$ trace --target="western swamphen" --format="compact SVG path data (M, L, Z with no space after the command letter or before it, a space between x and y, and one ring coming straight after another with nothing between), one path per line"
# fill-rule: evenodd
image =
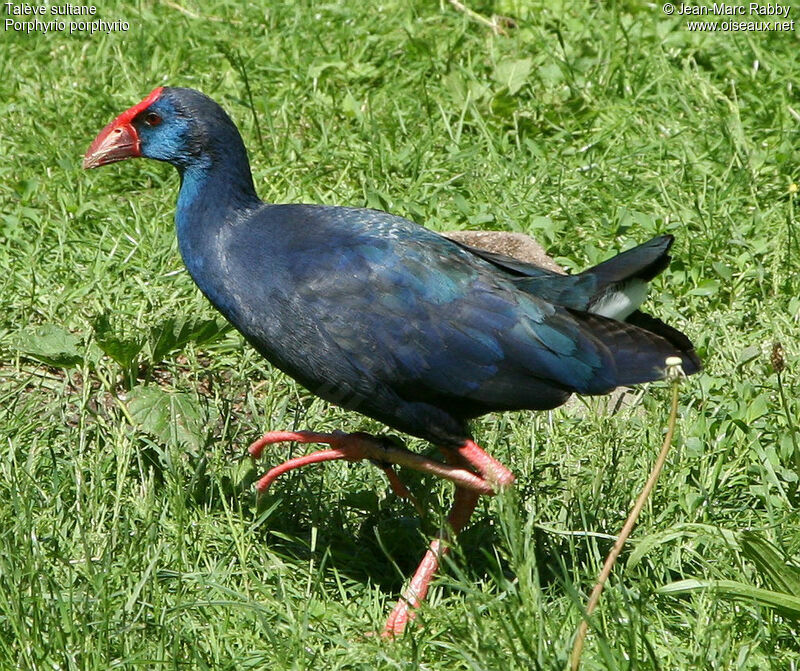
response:
M503 256L459 244L400 217L376 210L301 204L267 205L257 197L244 144L234 123L217 103L193 89L162 87L106 125L91 145L82 164L88 169L138 156L174 164L182 178L175 218L180 251L192 278L211 302L266 359L320 397L437 444L447 460L445 464L412 452L386 438L362 433L270 432L249 447L256 458L267 445L284 441L328 444L331 448L289 461L265 474L256 487L264 492L278 475L302 465L336 459L369 460L384 469L398 495L410 496L392 468L395 464L443 477L455 483L454 504L448 518L451 534L465 526L481 494L491 495L514 482L513 474L475 443L467 422L488 412L525 409L542 410L559 406L573 393L600 395L617 387L662 379L667 357L680 357L687 375L700 370L700 363L687 336L638 310L650 280L667 266L672 236L660 236L577 275L561 275ZM434 540L386 623L385 635L401 633L425 594L446 547L446 532Z

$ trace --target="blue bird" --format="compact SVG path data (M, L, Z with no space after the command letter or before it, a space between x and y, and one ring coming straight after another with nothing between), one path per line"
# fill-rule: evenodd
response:
M302 465L335 459L370 460L385 471L396 493L413 499L392 468L398 465L441 476L455 483L455 499L449 518L451 534L465 526L481 494L492 495L515 481L512 473L474 442L468 421L491 411L554 409L574 394L604 395L617 387L663 379L667 357L679 357L687 375L702 367L690 341L684 334L639 310L650 280L667 267L672 236L660 236L577 275L562 275L504 256L461 245L398 216L375 210L314 205L264 203L256 195L245 145L234 123L218 104L197 90L162 86L106 126L90 146L82 163L87 169L139 156L174 164L181 177L175 220L180 251L190 275L210 301L266 359L318 396L440 446L447 464L422 456L386 438L362 433L269 432L248 448L256 458L267 445L284 441L327 444L331 448L291 460L265 474L256 487L264 492L280 474ZM446 547L445 534L434 540L385 625L386 637L401 633L423 599Z

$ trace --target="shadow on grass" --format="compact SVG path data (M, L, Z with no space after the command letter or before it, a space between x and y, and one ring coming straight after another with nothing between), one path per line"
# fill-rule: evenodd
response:
M336 482L337 491L326 490L325 483L330 481L321 468L310 468L283 476L266 495L259 497L255 491L255 483L265 470L261 467L248 469L237 481L227 476L217 477L209 471L208 461L201 459L197 464L191 486L187 487L186 506L220 511L224 505L240 512L243 528L252 524L265 514L269 517L251 532L253 545L262 543L272 551L298 562L313 560L319 565L323 558L340 573L356 581L369 581L387 591L397 592L417 566L429 543L441 527L452 499L452 488L433 478L406 471L401 476L426 512L425 519L421 518L411 503L398 497L387 488L386 496L380 496L371 488L358 489L357 470L352 469L343 483ZM469 527L459 536L460 549L471 569L480 574L488 571L489 558L483 550L497 541L488 507L484 505L478 508ZM224 504L219 493L225 496Z
M400 476L427 513L422 519L412 504L392 494L387 481L385 497L358 482L363 466L353 467L339 480L325 473L324 466L289 473L278 480L268 494L258 497L254 485L267 468L258 464L233 476L217 474L204 456L192 461L193 474L181 486L186 509L201 509L206 513L235 510L254 547L259 545L295 564L332 565L338 573L356 582L368 582L393 595L400 591L419 563L429 543L442 527L452 500L452 487L436 478L404 470ZM488 581L498 586L516 580L516 567L532 564L541 588L560 585L570 592L572 579L597 563L598 553L606 554L614 539L553 534L534 525L536 513L525 509L535 493L521 482L520 488L499 507L487 496L481 500L467 528L458 537L456 562L471 582ZM567 528L597 529L607 511L601 510L573 510L563 523ZM154 472L156 486L165 486L170 476L165 473L164 455L150 443L139 455ZM538 493L547 496L545 484Z

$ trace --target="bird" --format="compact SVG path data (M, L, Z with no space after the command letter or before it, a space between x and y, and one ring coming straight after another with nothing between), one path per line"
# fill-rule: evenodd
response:
M444 528L433 540L388 617L382 633L387 639L401 635L416 614L455 535L466 526L481 494L492 496L512 486L515 475L475 441L470 422L490 412L554 409L574 394L604 395L619 387L664 379L667 359L678 357L687 376L703 366L687 335L640 310L650 281L668 267L673 236L663 234L578 274L561 274L505 256L455 242L406 218L373 209L313 204L267 204L257 197L246 147L235 123L215 100L191 88L162 86L119 115L99 132L84 156L83 168L90 169L139 156L172 164L181 176L175 218L179 250L186 268L201 292L263 357L319 397L437 446L444 462L412 451L393 436L360 433L271 430L249 446L249 454L257 459L267 446L289 441L328 447L275 466L258 481L256 489L264 493L282 473L309 464L334 460L369 461L384 470L394 491L419 505L394 470L398 465L440 477L455 484L453 503Z

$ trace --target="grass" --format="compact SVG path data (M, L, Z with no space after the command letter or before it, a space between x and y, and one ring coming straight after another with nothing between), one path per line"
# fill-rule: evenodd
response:
M325 404L270 368L222 324L182 270L171 223L178 178L171 168L150 162L129 163L86 174L79 158L101 126L163 82L200 88L227 107L249 145L257 187L265 200L380 206L436 229L483 228L530 232L566 266L577 270L663 231L677 235L673 265L653 286L651 310L691 335L707 367L683 386L677 447L604 595L583 654L585 669L789 669L797 666L798 614L791 607L800 547L798 453L800 274L796 185L800 180L800 69L797 33L694 33L647 2L480 2L470 9L515 17L516 26L500 36L447 3L246 3L182 1L102 3L97 16L131 23L128 32L28 35L5 30L0 47L0 288L0 668L564 669L585 598L660 445L669 397L665 385L651 385L635 406L610 416L601 400L588 400L589 409L487 416L475 425L477 438L519 475L515 493L482 503L410 633L390 646L363 633L377 628L450 503L449 486L407 473L403 477L431 514L421 522L411 506L389 494L381 473L367 465L330 464L286 476L262 502L252 493L253 478L286 455L278 448L254 469L241 455L248 442L268 428L382 430L375 423ZM769 360L774 341L782 344L786 365L779 378Z

